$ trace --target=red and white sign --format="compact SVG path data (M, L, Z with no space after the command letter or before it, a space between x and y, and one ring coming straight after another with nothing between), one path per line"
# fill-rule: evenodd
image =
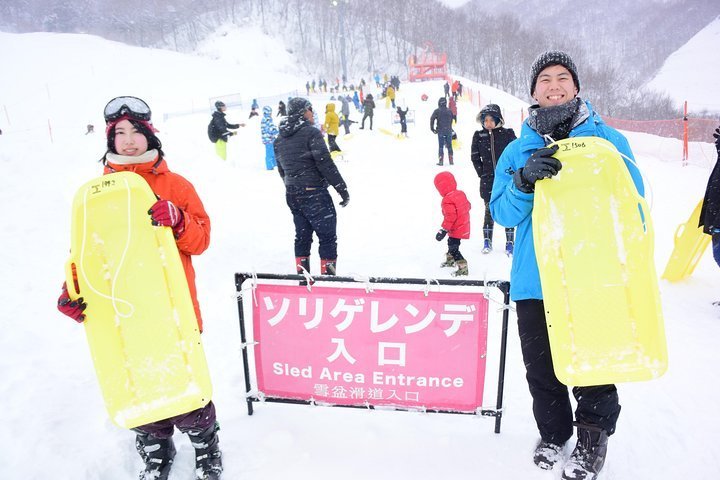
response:
M305 400L338 405L375 405L466 412L475 412L482 404L487 344L487 322L488 302L480 292L434 292L391 290L368 291L364 288L330 287L314 286L310 292L306 287L294 285L256 284L253 305L254 352L258 391L268 397Z

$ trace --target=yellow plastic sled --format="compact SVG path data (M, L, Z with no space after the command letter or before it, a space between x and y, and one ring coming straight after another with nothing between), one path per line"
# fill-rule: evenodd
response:
M108 412L113 422L124 428L131 428L191 411L205 405L210 401L212 388L189 289L171 228L152 226L147 211L157 199L146 181L136 173L122 172L99 177L83 185L75 195L72 209L71 256L66 265L66 282L72 298L83 297L87 302L85 329L96 372Z
M554 369L559 380L567 385L584 386L653 379L662 375L667 368L667 352L657 278L653 258L653 231L648 207L637 191L621 156L611 142L595 137L576 137L557 142L560 148L555 155L564 166L557 176L537 183L533 211L533 236L540 274Z
M406 139L405 135L404 135L400 133L395 133L388 129L387 128L379 127L378 130L382 133L391 137L393 137L399 140L404 140Z
M702 198L693 211L690 217L686 223L679 225L675 233L674 242L674 249L663 273L662 278L672 282L676 282L684 279L690 276L693 272L711 240L711 236L704 234L702 228L698 226L699 222L699 217L703 201Z

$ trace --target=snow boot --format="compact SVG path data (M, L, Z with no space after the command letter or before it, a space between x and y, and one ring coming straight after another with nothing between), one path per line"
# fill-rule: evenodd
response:
M449 165L454 165L453 162L453 156L451 155L449 155Z
M435 165L442 166L443 166L443 156L439 156L439 160L437 164Z
M450 253L446 253L446 260L442 263L439 265L442 267L454 267L456 263L453 257Z
M202 431L194 431L192 430L187 432L196 454L196 480L219 480L223 470L222 461L222 454L218 446L219 441L217 433L219 426L216 421L214 425Z
M505 254L510 257L514 256L513 255L514 246L514 242L510 241L507 241L506 244L505 250Z
M456 264L458 268L456 271L451 273L452 276L467 276L469 272L468 271L468 265L466 259L461 259L463 260L458 260L457 259Z
M136 431L136 448L146 466L139 476L139 480L167 480L176 452L172 437L165 439L161 439L148 434Z
M309 273L310 272L310 268L309 257L305 256L307 257L296 257L295 263L296 265L297 273L300 274L304 274L303 269Z
M535 448L533 459L534 463L540 468L546 470L552 470L556 463L561 460L564 445L559 444L542 440L541 440Z
M336 259L321 259L321 275L336 275Z
M482 251L483 254L487 254L491 252L492 250L492 243L490 239L489 238L485 238L484 241L484 245Z
M562 476L562 480L595 480L605 462L607 451L608 437L607 432L599 427L592 425L582 424L575 422L574 425L577 426L577 442L576 446L564 468Z

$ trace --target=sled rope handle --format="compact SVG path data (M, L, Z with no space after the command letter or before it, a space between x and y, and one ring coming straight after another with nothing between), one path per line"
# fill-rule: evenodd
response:
M653 209L654 199L654 192L652 186L652 184L639 167L634 159L624 154L617 149L611 150L607 145L600 143L596 144L599 145L608 150L617 152L621 157L629 162L634 165L637 169L640 175L644 185L646 185L648 190L649 196L651 200L648 206L651 213Z
M85 190L83 202L83 231L80 258L80 268L84 281L93 292L103 298L111 300L116 315L121 318L128 318L134 314L134 305L127 301L116 297L115 294L115 288L120 270L124 262L129 247L131 235L131 200L129 184L125 178L124 181L127 192L127 205L128 227L126 242L122 253L121 258L111 283L111 292L110 296L106 295L95 288L87 277L83 263L85 256L85 252L87 228L87 197L89 188ZM118 303L128 306L131 311L127 314L122 314L118 308Z

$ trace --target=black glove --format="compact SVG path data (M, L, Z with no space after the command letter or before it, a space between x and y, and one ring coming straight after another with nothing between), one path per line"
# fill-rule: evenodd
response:
M438 133L436 129L431 129L431 130L433 134L437 134Z
M342 199L342 201L338 204L342 207L346 207L348 204L350 199L349 194L347 190L342 190L338 192Z
M556 144L551 147L546 147L536 150L527 160L525 166L517 170L514 175L514 182L518 189L526 193L533 193L536 181L554 176L561 170L562 166L561 162L552 156L559 149Z
M447 230L441 228L438 232L437 232L435 237L437 241L442 241L448 233Z
M716 149L719 155L720 155L720 127L718 127L713 134L713 136L715 139L715 143Z

